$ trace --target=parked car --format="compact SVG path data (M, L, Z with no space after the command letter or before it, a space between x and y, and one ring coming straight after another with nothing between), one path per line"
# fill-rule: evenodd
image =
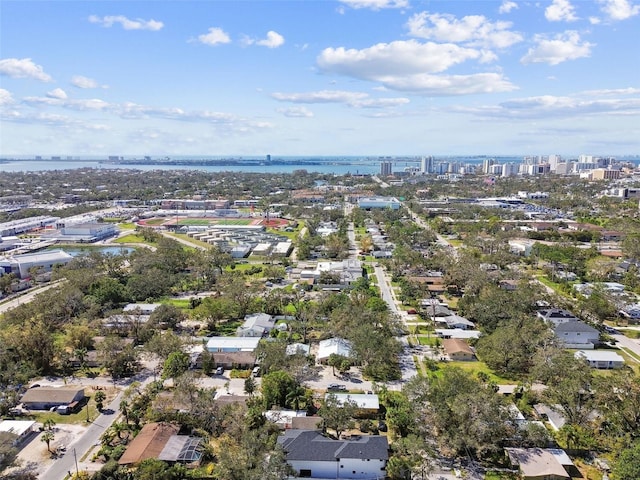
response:
M343 391L347 391L347 390L346 386L342 384L337 384L333 383L328 385L328 390L334 390Z
M260 374L260 368L261 367L257 366L253 368L252 372L252 376L254 377L258 377Z
M217 367L215 373L217 375L223 375L224 371L224 367Z

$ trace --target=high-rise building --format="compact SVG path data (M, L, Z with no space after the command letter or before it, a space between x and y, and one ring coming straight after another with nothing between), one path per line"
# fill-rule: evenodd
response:
M393 163L390 161L382 161L380 165L380 175L383 176L389 176L393 175L392 166L393 168Z
M420 172L423 174L428 174L433 172L433 157L431 156L421 157L421 165Z
M482 169L482 173L486 174L489 173L489 170L491 166L495 164L495 159L491 158L489 158L483 160Z

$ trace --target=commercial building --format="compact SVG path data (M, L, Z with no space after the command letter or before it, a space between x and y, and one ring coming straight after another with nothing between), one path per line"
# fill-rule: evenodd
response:
M375 209L383 209L388 208L393 210L397 210L401 207L401 202L397 198L393 197L373 196L375 197L359 197L358 204L359 208L368 210Z
M73 256L61 250L53 250L49 251L44 251L36 253L17 255L0 259L0 270L5 274L13 273L19 278L25 278L30 277L33 270L38 270L38 273L50 272L57 265L65 265L73 259Z

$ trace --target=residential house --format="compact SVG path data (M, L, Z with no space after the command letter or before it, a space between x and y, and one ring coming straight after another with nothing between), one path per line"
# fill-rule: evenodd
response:
M280 429L284 430L293 428L293 419L299 417L307 417L306 411L302 410L269 410L263 413L267 420L277 425ZM317 421L321 419L317 419Z
M452 339L445 339L441 342L445 353L452 361L473 361L476 359L473 351L471 348L464 340L450 338Z
M306 344L298 343L294 343L286 346L286 355L295 355L300 354L306 356L310 354L310 346Z
M349 440L335 440L324 436L317 430L296 430L292 429L286 431L284 435L278 438L278 443L284 448L287 463L293 468L299 477L330 479L384 479L386 464L389 457L387 436L362 436Z
M435 329L435 333L439 338L448 339L462 339L460 340L469 339L475 339L480 337L481 333L479 330L448 329Z
M236 336L240 337L263 337L268 335L275 325L275 320L273 316L265 313L255 313L250 315L245 316L243 325L237 328Z
M622 368L625 362L623 357L617 353L609 350L580 350L574 353L575 358L586 360L591 367L599 369L615 369Z
M213 352L212 354L216 367L223 367L227 369L250 369L254 367L256 363L256 356L254 352L242 351L235 352Z
M357 411L355 415L357 417L363 418L376 416L379 412L380 406L379 398L377 394L363 394L341 393L329 392L325 394L325 399L330 395L335 396L337 403L341 405L347 402L353 402L357 407Z
M123 308L123 313L128 314L134 314L150 316L155 310L162 305L159 303L148 304L140 303L134 303L128 304Z
M328 339L319 342L318 350L316 356L317 361L321 363L326 363L331 355L335 354L347 357L351 356L352 347L351 343L347 340L337 337Z
M232 352L254 352L256 349L260 341L260 337L229 337L215 336L208 339L206 347L209 352L223 352L227 353Z
M68 406L74 406L85 400L85 392L83 387L35 387L27 390L23 395L20 400L24 408L30 410L48 410L53 407Z
M435 317L435 326L447 329L452 329L471 330L475 328L475 324L465 318L455 314L441 317Z
M511 464L519 468L522 480L562 480L572 478L567 469L576 469L573 463L563 450L557 449L527 448L505 448Z
M12 443L14 447L18 447L30 438L31 434L37 431L36 422L31 420L0 420L0 432L4 432L13 435L15 438Z
M576 349L594 349L599 342L599 338L600 332L596 329L581 321L568 321L557 325L554 330L554 332L558 340L560 340L565 348Z
M574 314L566 310L561 309L557 308L546 308L538 310L537 316L542 319L549 324L556 326L562 323L580 321Z
M185 435L178 435L180 428L177 424L161 422L146 424L134 439L130 442L125 451L118 461L119 465L133 465L148 459L158 459L172 463L199 464L202 455L201 438Z

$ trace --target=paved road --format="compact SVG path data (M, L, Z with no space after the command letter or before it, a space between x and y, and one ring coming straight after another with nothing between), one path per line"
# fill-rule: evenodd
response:
M22 304L29 303L34 299L36 295L56 286L60 285L60 284L66 280L57 280L59 281L52 282L44 286L34 288L23 293L15 298L4 303L0 304L0 314L4 313Z
M120 392L116 397L106 408L115 413L107 414L102 414L96 418L81 437L75 442L68 446L65 455L55 461L55 462L40 478L48 480L62 480L66 478L69 472L75 472L76 468L76 458L78 462L94 445L100 441L100 437L104 432L115 420L118 415L120 403L124 392Z
M617 342L618 346L624 347L630 350L636 354L636 355L640 356L640 340L631 339L623 335L611 335Z
M375 272L382 299L385 301L393 313L397 315L405 325L408 317L406 312L398 308L396 301L383 268L379 266L374 266ZM401 336L396 338L403 344L403 350L399 357L401 373L401 382L405 382L417 375L417 370L408 340L406 336Z
M347 229L347 233L349 244L349 259L354 260L358 258L358 250L356 242L354 223L350 222Z

